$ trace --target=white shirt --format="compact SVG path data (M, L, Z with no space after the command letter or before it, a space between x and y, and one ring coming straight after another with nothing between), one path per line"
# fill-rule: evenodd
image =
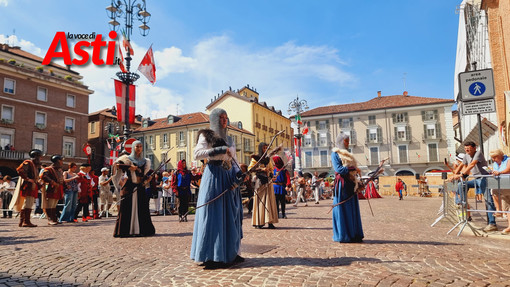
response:
M224 154L218 154L213 156L209 156L209 154L213 149L213 148L207 141L204 135L200 134L197 144L194 150L194 159L197 160L207 159L212 160L230 160L230 158L226 153ZM228 147L231 153L233 158L237 161L235 143L232 143L232 146Z

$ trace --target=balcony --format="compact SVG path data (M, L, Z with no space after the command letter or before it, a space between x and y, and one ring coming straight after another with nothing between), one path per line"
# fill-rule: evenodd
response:
M274 132L274 129L273 128L269 128L269 132L272 133Z
M27 158L29 158L29 154L27 152L15 151L7 150L3 150L1 151L0 152L0 159L15 160L23 160Z
M257 128L261 128L261 123L257 122L255 124L256 129Z
M265 125L262 125L262 129L263 131L267 131L268 129L269 128Z
M365 141L365 144L382 144L382 139L379 138L375 139L368 139L368 137Z
M401 137L395 136L393 140L395 144L406 143L411 143L411 136L409 135L404 136L406 137Z
M431 135L423 134L422 136L422 140L423 142L430 141L441 141L441 136L439 135Z

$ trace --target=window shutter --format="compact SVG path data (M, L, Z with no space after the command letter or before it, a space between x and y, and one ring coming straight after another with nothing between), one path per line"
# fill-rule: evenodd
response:
M163 134L161 134L159 135L160 139L160 149L163 148L163 136L164 138Z
M441 131L441 126L439 122L437 123L436 124L436 138L442 138Z
M316 126L316 130L319 130L319 121L315 121Z
M411 141L411 128L410 126L406 126L405 128L406 132L406 139L407 141Z
M427 125L425 124L423 125L424 129L424 138L428 138L427 133Z
M187 144L187 134L188 133L184 132L183 133L184 146L188 145Z
M383 128L379 127L377 129L377 141L378 143L382 143L383 142L382 133L382 129Z
M179 132L177 132L176 134L175 132L176 142L176 146L179 146Z
M329 120L326 120L326 129L329 129Z
M317 138L316 136L317 140L317 145L321 144L320 143L320 133L318 133L316 134Z
M404 122L408 122L408 114L406 111L404 114Z
M356 131L355 130L351 130L351 140L350 140L354 145L357 141Z
M392 117L393 123L396 123L396 114L394 113L392 113Z
M434 120L438 120L439 119L438 114L438 110L435 110L433 111L434 115Z
M398 140L398 128L396 127L394 127L394 136L395 140Z
M339 121L339 126L342 127L342 118L340 118Z
M370 140L370 131L367 127L366 132L366 142L369 142Z
M422 117L422 121L425 121L425 113L426 113L423 109L421 112Z

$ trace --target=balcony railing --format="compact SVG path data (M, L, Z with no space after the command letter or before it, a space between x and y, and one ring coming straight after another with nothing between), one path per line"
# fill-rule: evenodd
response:
M267 131L268 127L266 125L262 125L262 130Z
M272 133L274 132L274 129L273 128L269 128L269 132Z
M257 122L255 124L256 129L257 128L261 128L261 123Z
M27 158L29 158L29 154L27 152L15 151L7 150L3 150L1 151L0 152L0 159L17 160L23 160Z

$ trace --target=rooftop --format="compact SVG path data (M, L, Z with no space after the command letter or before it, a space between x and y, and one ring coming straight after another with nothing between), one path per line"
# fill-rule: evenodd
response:
M304 117L309 116L325 115L343 113L349 113L354 112L376 110L394 108L398 108L410 106L414 106L436 104L449 103L453 104L455 100L451 99L430 98L404 95L393 95L391 96L379 96L365 102L337 105L318 107L302 113L300 115Z

